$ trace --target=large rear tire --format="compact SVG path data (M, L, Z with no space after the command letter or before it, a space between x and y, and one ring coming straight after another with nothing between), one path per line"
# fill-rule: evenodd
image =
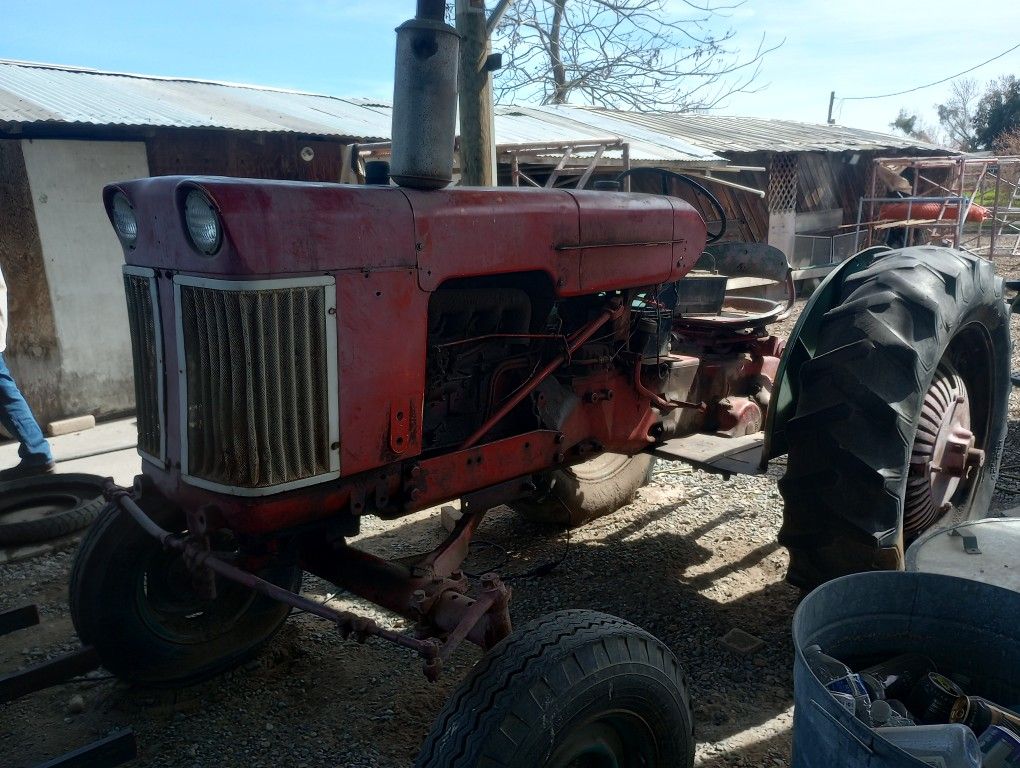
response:
M802 366L796 412L788 427L788 469L779 486L786 506L779 540L790 550L789 582L805 588L854 571L903 568L905 545L931 527L986 515L1001 458L1007 423L1011 340L1002 283L987 260L947 248L921 247L892 252L846 280L840 305L827 312L820 326L815 357ZM973 434L974 442L967 464L945 474L953 459L945 451L952 432Z
M566 768L570 766L642 766L646 768L688 768L693 765L694 737L686 677L672 652L652 635L621 619L592 611L572 610L548 614L517 629L482 658L438 716L416 759L415 768L474 768L482 764L494 768Z
M538 491L534 497L513 502L512 507L528 520L577 527L614 512L632 501L639 489L648 483L655 459L646 453L633 456L614 453L603 453L583 463L564 469L553 470L538 478Z
M72 620L82 643L95 647L104 666L119 677L137 684L156 687L178 687L193 684L228 670L250 659L282 627L290 608L232 582L217 579L217 598L205 601L193 590L190 575L179 552L163 550L158 541L143 531L128 514L110 504L84 537L71 573L69 593ZM300 589L301 571L295 566L274 566L258 575L295 592ZM147 506L146 511L160 527L173 531L184 530L184 515L175 509ZM228 542L214 541L214 549L230 548Z

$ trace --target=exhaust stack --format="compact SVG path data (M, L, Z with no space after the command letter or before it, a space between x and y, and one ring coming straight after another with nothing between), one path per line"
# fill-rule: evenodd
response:
M452 180L457 108L457 66L459 51L459 35L444 20L445 0L418 0L416 17L396 28L397 36L393 99L391 177L398 185L419 189L438 189L447 186Z

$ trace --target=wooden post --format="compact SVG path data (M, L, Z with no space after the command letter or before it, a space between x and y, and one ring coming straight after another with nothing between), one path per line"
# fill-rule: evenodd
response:
M456 0L456 29L461 36L459 65L460 159L461 184L471 186L494 186L496 178L491 77L486 67L490 46L484 0Z

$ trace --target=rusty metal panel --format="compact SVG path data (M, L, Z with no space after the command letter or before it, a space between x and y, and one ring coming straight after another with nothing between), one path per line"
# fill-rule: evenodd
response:
M453 188L434 192L404 191L413 208L418 255L419 282L424 290L433 291L444 281L460 277L529 271L545 273L562 296L582 292L579 280L579 254L575 251L556 251L556 245L578 243L578 210L574 198L564 190Z
M674 235L672 204L665 196L656 195L571 191L579 210L579 243L581 247L580 284L584 291L591 292L654 284L665 281L670 275L672 263L672 243Z
M338 348L341 389L339 406L341 430L341 469L344 476L374 468L392 461L417 455L421 449L422 394L425 389L425 366L428 294L420 290L414 269L338 274Z
M137 247L124 255L130 265L230 277L278 275L415 266L414 224L407 198L398 188L360 187L349 185L180 176L137 180L117 185L133 204L139 224ZM220 251L212 256L201 255L189 245L180 208L181 192L192 187L204 190L222 216L225 237ZM115 187L108 187L105 194L110 195Z
M415 501L415 508L421 508L514 478L528 475L555 465L557 456L562 450L555 431L538 430L421 461L418 466L421 470L419 486L422 492Z

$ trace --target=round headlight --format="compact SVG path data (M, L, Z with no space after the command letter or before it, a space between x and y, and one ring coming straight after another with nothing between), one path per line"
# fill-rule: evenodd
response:
M200 190L194 189L187 193L184 206L185 221L189 236L195 248L205 255L213 255L219 249L222 238L222 229L219 216L206 196Z
M137 220L132 206L124 194L118 191L113 194L111 205L111 217L113 225L118 236L127 248L134 248L137 240L138 229Z

